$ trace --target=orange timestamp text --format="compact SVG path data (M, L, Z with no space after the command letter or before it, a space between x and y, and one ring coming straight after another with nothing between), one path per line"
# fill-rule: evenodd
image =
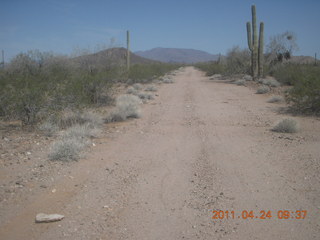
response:
M258 211L250 210L244 210L240 212L237 213L236 211L232 210L231 211L227 210L226 211L220 210L213 210L212 212L213 214L212 219L262 219L260 220L269 219L305 219L307 215L307 210L277 210L279 211L263 210Z

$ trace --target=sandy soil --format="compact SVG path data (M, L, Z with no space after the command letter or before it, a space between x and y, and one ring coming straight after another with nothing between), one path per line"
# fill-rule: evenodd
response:
M320 122L318 118L291 116L300 123L301 131L294 134L275 133L270 130L277 121L288 116L281 113L285 105L267 103L268 95L256 95L254 90L243 86L238 86L219 80L211 80L202 73L189 66L175 76L175 83L163 85L158 92L159 97L143 106L143 118L105 126L104 135L95 141L96 146L91 148L86 158L74 163L61 163L49 162L46 158L46 147L52 139L25 132L19 139L11 139L9 133L2 132L1 144L0 197L0 239L158 239L320 239ZM64 214L66 218L59 222L42 224L34 223L35 215L40 212ZM14 144L20 149L23 141L33 141L33 149L21 149L19 154L10 153L8 146ZM289 219L278 219L278 210L291 212ZM224 211L225 215L222 219L213 219L214 211ZM271 218L260 219L261 211L271 211ZM305 219L295 219L298 215L297 211L308 211ZM243 219L244 211L253 211L253 218ZM225 211L229 212L227 220Z

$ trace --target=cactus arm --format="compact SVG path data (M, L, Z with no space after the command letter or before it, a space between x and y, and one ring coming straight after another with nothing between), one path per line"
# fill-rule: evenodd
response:
M248 47L250 51L253 51L252 41L251 30L251 26L250 22L247 22L247 33Z
M258 57L259 73L258 72L259 77L262 77L263 75L264 56L263 51L264 53L264 23L262 22L260 23L259 40L259 44Z
M256 17L256 6L254 5L252 5L252 21L253 37L253 46L257 46L258 45L257 32Z

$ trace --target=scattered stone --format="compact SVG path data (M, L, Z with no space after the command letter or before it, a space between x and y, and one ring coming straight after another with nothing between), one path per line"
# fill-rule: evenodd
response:
M38 223L47 223L51 222L60 221L64 218L64 216L59 214L48 214L40 213L36 215L36 217L35 222Z

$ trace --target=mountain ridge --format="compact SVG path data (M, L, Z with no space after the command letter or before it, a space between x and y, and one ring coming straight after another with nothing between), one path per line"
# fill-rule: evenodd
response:
M144 51L139 51L133 52L138 56L157 61L165 62L170 63L192 63L203 62L214 61L218 59L219 55L217 54L211 54L207 52L200 50L193 49L179 48L166 48L159 47Z

